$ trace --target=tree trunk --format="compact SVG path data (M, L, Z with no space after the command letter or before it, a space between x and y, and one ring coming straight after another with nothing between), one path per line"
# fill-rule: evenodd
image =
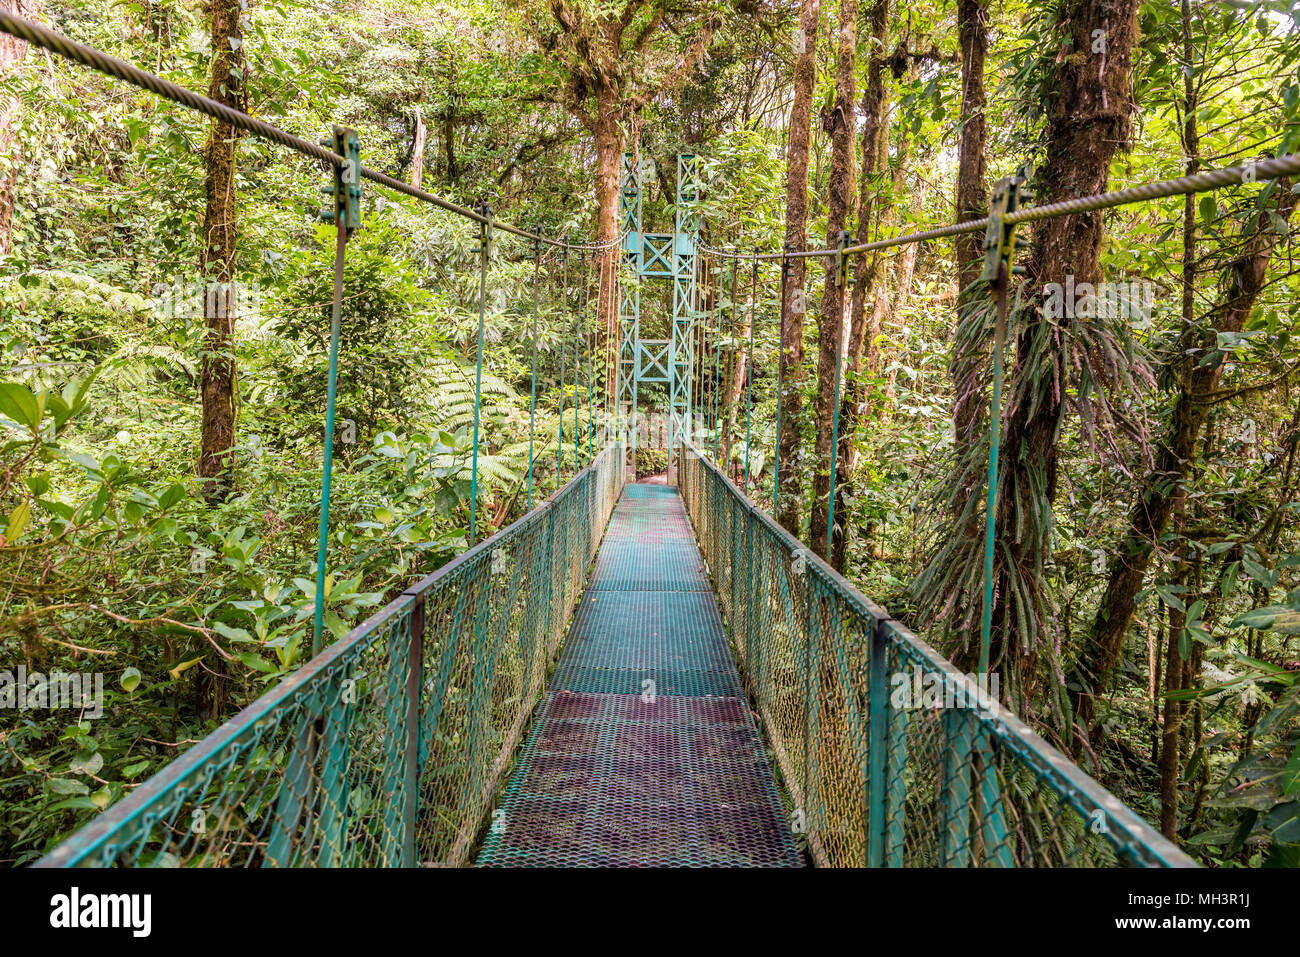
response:
M205 299L206 341L201 365L202 429L198 475L204 482L206 496L211 500L224 499L231 490L232 449L235 443L235 374L233 333L237 298L233 286L236 253L235 154L238 131L225 123L213 122L205 151L206 181L206 205L200 270L208 285ZM241 108L242 77L231 67L242 66L241 51L232 48L231 40L242 41L239 0L213 0L211 11L211 48L214 52L209 97L231 107Z
M1176 368L1181 386L1165 436L1158 447L1154 469L1146 476L1131 509L1125 538L1109 564L1109 576L1093 625L1091 640L1084 648L1074 674L1074 708L1087 728L1095 714L1094 695L1108 684L1116 666L1156 542L1162 537L1195 457L1195 449L1210 409L1206 398L1217 389L1224 363L1192 364L1183 357ZM1259 216L1254 232L1244 236L1242 252L1229 266L1223 294L1212 315L1212 330L1204 333L1197 344L1186 340L1195 323L1196 229L1195 196L1188 194L1184 200L1182 300L1185 345L1200 345L1192 354L1198 356L1216 345L1218 333L1241 331L1263 285L1269 262L1279 239L1270 217ZM1195 62L1189 1L1181 4L1184 71L1183 136L1187 176L1200 169L1197 88L1190 73ZM1289 220L1297 201L1285 179L1276 194L1276 211L1282 222ZM1178 355L1185 357L1190 353L1184 348Z
M852 471L856 458L856 426L866 416L867 385L862 376L864 353L874 350L883 313L881 299L889 294L878 288L880 279L879 254L859 256L854 272L855 279L851 294L848 343L840 412L840 444L836 456L836 514L842 517L837 527L831 530L831 565L843 573L846 565L848 536L847 506L851 491ZM863 159L859 188L859 242L867 239L875 222L895 218L896 205L878 210L876 202L876 178L888 166L890 105L885 80L889 31L889 0L876 0L870 15L872 53L861 108L863 115L862 147ZM907 138L901 146L892 186L895 204L907 158ZM875 300L869 322L866 315L868 298Z
M412 152L411 185L417 189L422 188L422 184L427 137L427 127L423 120L420 108L417 106L415 112L415 125L414 142Z
M982 218L987 214L986 163L985 156L986 134L984 68L987 45L987 0L958 0L958 29L962 61L961 135L959 145L956 202L956 222ZM982 270L984 232L973 232L955 236L955 249L959 314L968 301L967 289L979 276ZM983 393L965 389L956 370L956 362L950 360L950 369L958 388L953 410L954 433L959 448L974 444L977 414ZM953 360L957 358L958 349L953 349ZM979 348L987 351L986 343Z
M962 65L961 133L959 142L956 205L956 222L982 218L987 215L985 146L986 136L984 70L987 47L987 0L958 0L957 13ZM960 297L982 271L983 232L959 234L955 239L958 292Z
M17 97L0 93L0 157L8 161L7 169L0 171L0 256L9 253L12 248L12 233L18 173L20 162L18 134L22 118L22 103ZM0 77L7 78L20 72L26 60L28 43L8 34L0 34ZM39 15L39 0L0 0L0 10L27 19L33 19Z
M1003 669L1002 685L1010 690L1032 683L1035 661L1028 653L1027 637L1019 632L1014 604L1026 599L1014 582L1042 582L1050 537L1050 512L1057 488L1058 439L1067 374L1062 330L1035 305L1020 311L1012 386L1002 452L1002 491L997 511L998 533L1016 576L1004 565L998 571L990 663ZM1105 191L1112 157L1128 144L1132 123L1133 100L1130 84L1132 53L1138 37L1137 0L1066 0L1057 16L1059 25L1069 38L1069 46L1060 50L1048 96L1046 160L1036 180L1036 206ZM1076 283L1099 281L1103 218L1094 210L1045 220L1036 225L1032 254L1026 267L1032 287L1025 301L1042 303L1041 283L1062 282L1072 273ZM1025 618L1036 612L1025 607Z
M625 147L623 130L618 118L618 99L616 89L603 85L598 92L598 108L594 120L593 132L597 162L595 195L598 211L597 243L607 243L616 240L619 234L619 199L623 152ZM619 359L618 322L619 305L615 293L616 273L622 258L620 249L612 248L600 253L604 260L599 298L601 313L599 320L603 334L613 350L616 363Z
M818 555L826 558L830 536L829 520L831 475L834 468L833 425L836 409L836 388L842 362L846 305L845 286L837 281L838 264L833 256L827 265L818 342L818 390L816 404L816 454L813 501L810 522L810 545ZM832 157L827 215L827 246L833 246L850 219L854 197L854 147L856 90L854 74L858 9L857 0L841 0L836 61L836 95L833 107L822 114L823 129L831 135Z
M780 482L780 522L796 538L800 533L802 471L800 467L802 422L803 322L807 307L806 262L804 258L792 258L785 263L781 291L781 339L783 346L780 358L781 396L781 419L778 454ZM816 75L816 49L820 0L803 0L800 15L800 46L794 69L794 95L791 107L787 156L785 243L786 249L803 249L807 243L807 195L812 93Z
M235 288L236 232L235 177L237 129L214 121L205 150L205 182L206 204L200 270L206 281L205 310L206 336L200 371L202 406L201 450L197 471L209 501L225 500L232 491L233 448L235 444L235 393L234 328L238 298ZM211 7L211 48L214 52L209 93L211 99L242 110L243 68L240 0L213 0ZM196 711L205 718L220 719L226 711L227 674L223 661L215 658L196 667Z
M981 310L990 308L986 296L972 296L969 290L982 271L984 231L955 236L954 247L957 289L956 313L947 368L955 389L952 413L954 452L958 461L979 445L983 429L987 428L987 393L985 378L990 345L988 336L964 336L963 323L982 318ZM987 49L987 0L958 0L957 12L962 78L961 132L959 141L955 222L987 216L984 62ZM980 541L983 533L979 510L971 509L962 520L959 506L949 520L963 528L953 536L968 542ZM962 471L957 502L969 502L981 493L980 470ZM978 652L967 639L954 649L954 663L964 670L973 671L978 663ZM973 595L957 594L948 620L967 624L971 621ZM958 629L965 639L970 637L969 624Z

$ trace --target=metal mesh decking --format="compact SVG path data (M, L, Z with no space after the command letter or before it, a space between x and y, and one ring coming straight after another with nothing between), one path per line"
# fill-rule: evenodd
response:
M631 485L615 511L549 690L477 860L482 866L796 866L800 863L788 819L742 691L714 598L677 490L659 485Z

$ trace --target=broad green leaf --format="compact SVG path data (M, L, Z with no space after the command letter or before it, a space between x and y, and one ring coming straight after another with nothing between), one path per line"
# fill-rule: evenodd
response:
M254 640L251 634L246 630L242 628L234 627L228 625L223 622L218 621L213 623L212 628L223 636L233 641L242 642L250 642Z
M97 751L78 754L70 763L70 768L73 773L92 775L98 774L104 764L103 756Z
M1287 795L1300 793L1300 746L1297 746L1292 752L1281 777L1282 792Z
M1247 558L1242 558L1242 567L1251 578L1265 588L1270 588L1278 581L1278 571L1270 570L1258 563Z
M19 538L29 523L31 512L30 500L26 500L21 503L10 513L5 537L11 543Z
M274 673L277 669L270 663L261 657L261 655L254 651L243 651L239 656L241 661L248 667L263 673Z
M40 403L32 392L20 383L0 382L0 413L15 421L35 431L40 422L41 414Z
M1268 629L1274 620L1283 612L1289 610L1284 606L1269 606L1250 610L1239 615L1231 621L1231 628L1246 627L1256 629Z
M1239 615L1230 623L1232 628L1245 627L1261 630L1269 630L1284 634L1300 634L1300 613L1286 606L1275 605L1250 610Z
M46 783L48 790L54 794L67 795L89 795L90 789L84 782L69 778L49 778Z
M185 487L179 483L173 483L159 496L158 501L160 507L164 509L169 508L182 500L185 496Z
M1180 598L1175 594L1169 586L1157 585L1154 589L1159 597L1163 600L1166 605L1180 612L1185 611L1186 607Z
M99 810L103 808L90 797L82 796L77 796L62 800L48 806L46 809L50 811L68 809L81 810Z

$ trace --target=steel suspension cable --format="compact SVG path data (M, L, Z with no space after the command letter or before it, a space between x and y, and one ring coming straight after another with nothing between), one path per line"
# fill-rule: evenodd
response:
M785 334L784 312L789 269L789 259L786 255L781 261L779 287L780 300L778 313L779 337L777 399L775 450L773 457L773 516L779 515L780 449L784 392Z
M616 362L618 343L618 323L613 283L613 256L607 254L601 260L602 288L599 293L603 303L603 314L608 320L604 329L605 343L604 355L605 375L604 389L607 437L609 428L617 429L617 371Z
M537 398L537 331L540 261L541 243L534 243L534 264L531 333L531 369L530 378L531 384L529 422L529 455L527 479L527 510L532 511L534 474L535 436L535 422Z
M80 64L203 114L213 119L337 168L349 166L349 160L342 155L152 73L102 51L78 42L43 25L0 10L0 31ZM357 170L361 178L420 200L484 226L489 220L483 213L457 204L362 165ZM589 244L574 244L537 234L494 220L493 229L561 248L606 249L618 244L618 239Z
M827 555L834 553L834 514L837 470L838 470L839 442L838 432L844 358L844 316L842 310L836 321L836 342L835 353L836 369L834 390L827 513L826 540ZM848 269L844 265L835 279L838 283L843 276L845 291L848 289Z
M616 391L616 406L618 410L619 434L629 444L633 457L633 474L635 478L635 455L636 449L635 436L628 433L627 426L627 416L623 410L621 397L617 393L618 389L622 389L622 359L621 352L623 331L622 326L622 273L620 265L616 263L614 283L615 304L618 311L618 351L615 356L617 377Z
M321 489L321 505L318 532L318 542L312 652L314 656L322 648L326 589L329 517L331 489L339 344L341 331L341 307L346 246L348 231L341 222L336 229L336 248L328 359L327 390Z
M478 468L484 341L487 266L492 238L492 227L491 208L484 205L485 217L480 225L480 287L474 408L471 489L471 506L469 536L469 543L471 547L477 542L476 531L478 484Z
M750 450L751 442L752 388L754 373L754 348L758 271L758 259L753 259L752 264L752 273L749 316L749 332L746 389L746 451L745 456L744 491L748 495L751 455Z
M692 346L693 380L692 417L692 435L697 434L693 427L697 421L703 419L704 393L704 380L706 353L706 329L704 321L695 321L696 334ZM697 274L692 315L695 320L702 320L706 298L706 260L701 256L697 263Z
M730 373L726 387L726 431L724 445L724 453L726 461L723 467L728 475L734 479L734 471L732 467L732 423L734 415L734 390L732 382L739 360L738 350L733 347L730 351ZM739 259L733 259L732 264L730 297L728 302L727 323L729 336L735 332L738 297L737 266Z
M721 350L722 322L720 308L723 275L720 263L715 261L713 265L712 292L712 347L713 357L712 422L714 462L718 461L719 448L720 406L722 370L721 365Z
M582 375L582 315L581 308L577 308L569 318L572 322L573 334L573 469L577 470L577 388L578 380ZM578 294L577 298L580 303L583 296ZM581 266L581 253L577 263Z
M588 393L587 397L588 417L588 459L594 459L596 397L595 391L596 373L596 351L598 338L594 324L588 339ZM583 295L582 323L585 336L587 322L590 312L590 302L589 298L591 271L591 260L584 255L583 260Z
M994 562L996 543L996 514L1001 434L1001 404L1004 381L1004 358L1007 322L1007 304L1008 266L1007 262L999 262L995 290L996 303L995 334L993 348L993 376L989 426L989 453L987 473L985 538L983 561L983 601L981 621L981 641L979 659L979 674L988 673L994 598Z
M573 454L572 463L576 472L578 466L580 446L579 393L582 376L582 361L585 350L583 313L584 303L581 281L575 278L575 296L577 304L571 317L574 341L573 413L574 417L573 436ZM579 250L577 273L584 276L585 254Z
M708 431L712 430L712 415L708 389L711 378L708 374L712 371L710 357L711 348L712 300L712 257L703 256L703 292L701 300L701 376L700 399L702 421ZM708 445L708 432L700 441L704 446Z
M557 487L562 481L562 457L564 438L563 432L565 403L564 388L564 378L567 355L566 350L567 344L563 330L568 304L568 257L566 249L562 253L561 286L559 312L561 352L559 366L559 409L556 457L556 475Z
M1229 186L1282 178L1300 173L1300 154L1293 153L1171 179L1150 182L1118 190L1064 200L1039 206L1024 207L1006 215L1003 222L1008 225L1034 222L1061 216L1101 210L1184 194L1210 191ZM846 246L842 253L852 255L902 245L986 230L990 222L989 216L889 238ZM837 247L764 253L733 253L701 247L702 251L729 258L771 260L830 256L841 252Z
M618 343L618 329L617 306L613 281L612 257L606 256L601 265L606 274L604 296L606 301L605 310L606 325L603 331L605 339L605 377L604 388L606 421L603 427L607 442L612 434L617 442L617 370L616 363Z
M721 385L721 331L720 298L718 294L718 284L720 268L715 265L715 272L713 285L714 351L715 368L714 373L713 404L713 459L716 464L719 460L719 396Z
M602 323L606 313L605 305L606 299L604 257L597 259L597 296L596 319L597 344L601 353L600 362L603 379L601 389L605 407L605 421L608 420L609 361L610 337ZM602 423L602 445L604 426Z

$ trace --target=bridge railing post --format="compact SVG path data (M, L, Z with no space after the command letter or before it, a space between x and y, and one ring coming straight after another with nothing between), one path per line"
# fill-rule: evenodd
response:
M803 670L804 688L804 761L802 791L805 828L811 839L819 829L822 822L817 810L816 791L819 779L818 726L820 716L821 634L820 608L823 601L822 587L815 577L810 576L807 589Z
M403 791L403 841L401 863L403 867L416 867L416 832L417 828L420 761L420 724L425 622L425 598L423 594L415 594L410 620L410 639L407 670L406 693L404 774Z
M869 693L867 801L868 838L866 852L868 867L885 867L886 810L885 791L887 784L885 779L888 711L887 651L886 620L876 620L871 630L869 672L870 689Z

